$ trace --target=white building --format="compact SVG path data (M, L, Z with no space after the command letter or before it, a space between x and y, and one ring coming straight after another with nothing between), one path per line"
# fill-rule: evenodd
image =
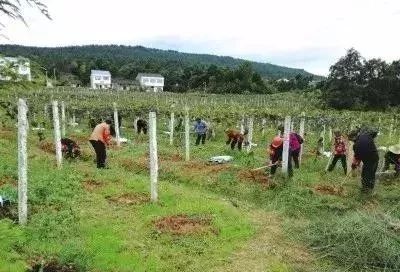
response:
M95 70L91 70L90 81L90 85L92 89L106 89L111 88L111 73L108 71Z
M163 91L164 83L164 78L163 76L159 74L155 74L139 73L136 78L136 79L139 83L142 89L147 90L145 91L161 92Z
M21 78L26 80L31 81L31 75L30 62L28 59L20 57L17 58L13 57L0 57L0 80L6 80L8 81L13 79L14 78L18 79Z

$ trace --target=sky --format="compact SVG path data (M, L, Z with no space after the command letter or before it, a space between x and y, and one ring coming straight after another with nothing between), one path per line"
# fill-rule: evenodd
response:
M389 62L400 59L400 0L248 0L244 1L230 0L144 0L140 1L132 0L42 0L48 5L52 20L48 20L33 8L24 7L24 14L29 26L1 18L1 22L7 26L2 32L9 38L0 37L0 43L5 43L35 46L53 46L99 44L141 45L155 48L175 50L192 53L204 53L228 56L304 69L315 74L324 75L329 74L329 67L345 54L347 49L354 47L366 58L381 58Z

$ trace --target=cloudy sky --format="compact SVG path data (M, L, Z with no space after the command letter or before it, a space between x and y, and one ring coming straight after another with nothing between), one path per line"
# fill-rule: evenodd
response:
M53 21L47 20L31 7L24 10L29 26L27 27L21 23L3 21L7 28L2 32L7 35L9 40L0 37L0 43L6 43L41 46L50 46L96 44L109 44L142 45L156 48L177 50L185 52L225 55L305 69L311 72L323 75L327 74L330 66L349 48L354 47L366 58L378 57L390 61L400 58L400 0L394 0L206 0L198 1L188 0L112 0L42 0L48 5Z

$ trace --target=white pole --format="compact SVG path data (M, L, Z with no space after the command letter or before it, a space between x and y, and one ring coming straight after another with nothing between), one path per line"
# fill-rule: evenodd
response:
M332 142L333 134L332 129L333 128L329 127L329 141Z
M290 134L291 118L292 117L288 116L285 118L284 129L284 141L283 146L282 165L282 173L285 175L289 174L288 173L289 153L289 140Z
M170 145L173 145L174 133L174 123L175 121L174 112L171 112L170 117Z
M119 125L118 114L117 105L114 101L113 105L114 109L114 122L116 137L117 146L120 146L120 136Z
M149 138L150 160L150 171L151 193L151 201L153 202L157 202L158 198L157 186L158 174L158 163L157 144L157 140L156 117L156 113L154 112L150 112L149 115Z
M262 120L262 136L264 137L265 136L265 132L266 120L264 117Z
M305 124L305 114L306 113L302 112L301 116L299 132L299 134L304 140ZM301 163L302 159L303 151L304 153L304 143L302 143L301 146L299 158L299 162Z
M137 121L140 119L137 117L134 119L134 125L133 123L135 133L138 133Z
M389 139L391 142L392 137L393 129L393 119L390 125L389 135Z
M63 138L65 137L66 133L66 122L65 118L66 120L65 111L65 105L64 101L61 101L61 123L62 127L61 134Z
M325 152L325 138L326 130L326 126L324 123L323 128L322 136L323 142L322 140L323 146L323 152Z
M27 221L27 136L28 126L27 113L28 109L26 103L23 99L19 99L18 104L18 216L20 225L25 225Z
M240 124L240 133L243 134L245 129L244 128L244 117L242 117Z
M248 121L248 135L247 137L248 141L247 152L250 152L251 150L253 138L253 117L250 117Z
M189 118L189 110L186 106L185 111L185 160L188 161L190 160L190 135Z
M60 168L61 168L62 162L61 143L61 139L60 124L59 120L58 103L57 101L53 101L52 104L53 112L53 116L54 136L54 141L56 152L56 157L57 167Z

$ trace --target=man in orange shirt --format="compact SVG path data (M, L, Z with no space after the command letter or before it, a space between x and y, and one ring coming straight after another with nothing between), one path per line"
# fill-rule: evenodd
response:
M94 128L89 140L92 145L94 149L96 154L97 168L105 168L106 154L106 145L108 145L111 139L110 130L110 126L113 122L109 119L106 120L106 121L99 124Z

